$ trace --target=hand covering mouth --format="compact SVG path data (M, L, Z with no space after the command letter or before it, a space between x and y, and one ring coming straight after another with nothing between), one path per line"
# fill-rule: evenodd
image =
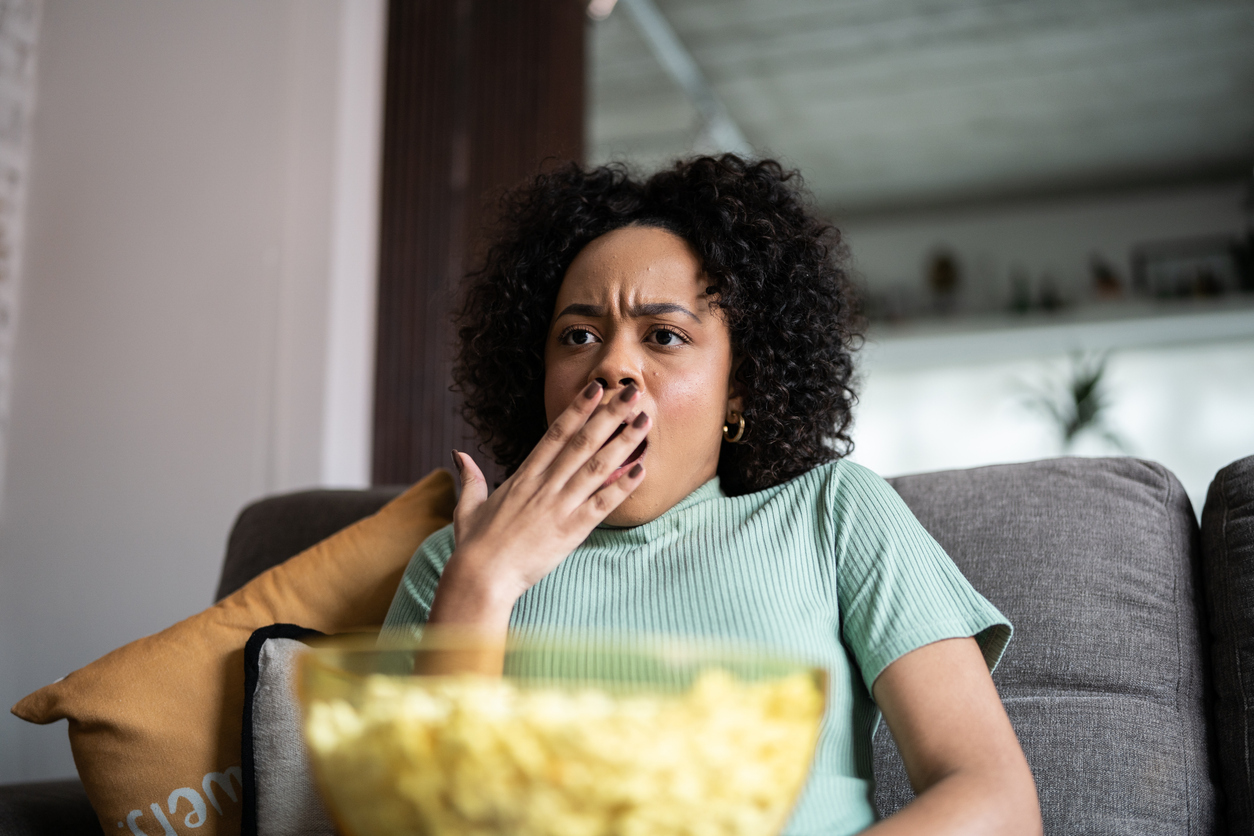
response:
M603 484L603 487L612 483L622 476L629 467L644 457L649 442L646 436L632 452L625 461L614 470ZM626 422L620 424L602 446L606 446L626 428Z

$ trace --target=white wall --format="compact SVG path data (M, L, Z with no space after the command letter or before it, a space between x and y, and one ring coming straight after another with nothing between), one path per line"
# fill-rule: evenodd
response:
M4 113L0 130L0 506L3 502L4 469L7 449L11 398L12 364L17 322L19 317L26 197L29 174L30 125L35 93L35 50L42 4L41 0L0 0L0 113Z
M863 367L864 383L855 416L853 459L886 476L1046 458L1065 453L1056 425L1028 403L1031 394L1069 377L1072 359L1066 351L1045 351L1034 356L1013 350L995 351L997 340L1014 340L1013 334L987 335L984 357L955 352L950 363L906 365L871 348ZM1104 425L1122 440L1123 450L1096 435L1081 436L1070 455L1132 455L1162 463L1180 479L1199 516L1209 484L1218 469L1254 451L1254 338L1208 340L1201 333L1193 344L1127 345L1109 353L1103 385L1108 405ZM1254 308L1231 314L1231 319L1244 319L1243 333L1254 334ZM1109 349L1109 344L1099 344L1101 325L1093 325L1090 348ZM920 350L943 351L935 339Z
M5 705L116 647L168 625L210 604L228 528L241 505L264 493L327 482L364 484L367 473L374 241L383 14L382 0L237 0L190 4L126 0L105 5L53 0L46 5L40 34L22 315L17 334L7 486L0 527L0 695ZM32 727L6 714L0 720L0 782L73 775L64 725Z

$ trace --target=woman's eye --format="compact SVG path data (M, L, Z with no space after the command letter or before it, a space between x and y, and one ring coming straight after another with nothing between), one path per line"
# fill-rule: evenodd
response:
M676 332L666 329L658 329L652 333L652 337L657 344L664 346L671 346L678 345L684 342L683 337Z
M563 341L571 345L584 345L592 343L596 338L589 330L576 328L569 331L564 335Z

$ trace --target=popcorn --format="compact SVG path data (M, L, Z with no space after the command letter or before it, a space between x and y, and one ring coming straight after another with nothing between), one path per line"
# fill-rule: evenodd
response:
M520 685L507 680L473 676L401 678L369 676L356 706L343 699L310 702L306 734L322 785L341 823L357 836L415 834L441 836L768 836L780 830L809 770L824 699L815 679L803 673L761 682L742 682L720 669L704 672L686 693L616 695L588 686L566 689Z

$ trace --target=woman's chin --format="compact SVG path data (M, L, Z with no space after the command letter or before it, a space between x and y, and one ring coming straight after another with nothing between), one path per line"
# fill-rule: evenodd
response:
M628 496L605 518L604 522L614 527L634 527L651 521L662 514L665 509L656 509L656 498L650 496L649 477L647 473L639 486Z
M653 450L642 444L642 449L633 452L632 456L613 472L605 484L625 478L628 471L637 463L642 463L646 470L642 481L605 519L605 523L618 527L631 527L647 523L661 516L715 475L717 466L717 457L712 457L706 466L691 469L681 468L677 480L673 460L666 457L664 447ZM649 470L651 464L654 472Z
M644 503L637 500L634 493L627 498L605 518L604 522L611 526L624 528L637 526L646 523L660 515L658 514L651 514L643 507Z

